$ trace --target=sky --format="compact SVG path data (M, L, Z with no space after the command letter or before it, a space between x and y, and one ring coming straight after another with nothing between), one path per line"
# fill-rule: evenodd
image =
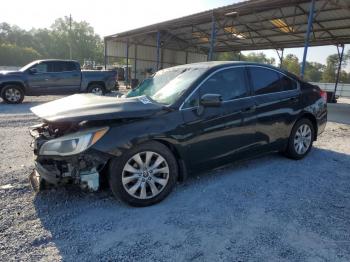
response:
M12 25L16 25L25 29L50 27L56 18L72 15L73 19L79 21L83 20L88 22L101 37L108 35L113 34L183 16L239 2L239 0L178 0L174 1L164 0L63 0L56 1L44 0L3 0L1 3L0 22L6 22ZM315 47L309 48L307 60L318 62L325 64L327 56L331 54L337 53L336 46L327 46L323 47ZM293 48L291 49L285 49L284 55L291 53L297 55L300 61L302 60L303 52L303 48ZM268 57L274 57L278 62L278 57L274 49L265 51ZM347 45L345 52L350 48Z

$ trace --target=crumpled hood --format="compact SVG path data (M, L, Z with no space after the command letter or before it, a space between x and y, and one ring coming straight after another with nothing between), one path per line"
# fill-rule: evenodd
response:
M139 118L150 116L162 110L163 106L159 104L154 103L144 96L128 98L122 98L98 96L93 94L76 94L37 106L31 108L30 110L39 117L49 122L76 122L96 120L103 120Z

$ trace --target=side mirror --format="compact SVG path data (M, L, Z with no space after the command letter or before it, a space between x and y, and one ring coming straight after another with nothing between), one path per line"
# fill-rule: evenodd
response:
M36 68L30 68L29 71L30 74L36 74L38 72Z
M218 94L206 94L202 96L200 100L200 104L205 107L219 107L221 105L222 101L222 96Z

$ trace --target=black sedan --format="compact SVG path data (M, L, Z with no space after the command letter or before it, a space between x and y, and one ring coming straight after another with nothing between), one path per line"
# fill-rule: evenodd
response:
M35 156L35 169L29 177L33 188L38 191L52 185L72 183L93 191L97 190L106 182L117 197L133 206L145 206L154 204L164 199L170 192L178 180L184 180L188 174L228 163L234 160L255 156L268 152L278 151L293 159L301 159L307 155L318 135L323 132L327 119L326 94L318 87L305 82L287 72L274 67L260 64L240 62L205 62L178 66L159 71L151 78L147 79L123 98L103 97L86 94L75 95L34 107L30 110L43 119L43 123L32 128L31 133L35 138L33 145Z

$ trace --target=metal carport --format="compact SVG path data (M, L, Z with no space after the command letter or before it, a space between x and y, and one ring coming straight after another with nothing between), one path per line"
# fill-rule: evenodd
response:
M346 0L250 0L183 17L105 37L105 64L116 58L124 58L132 61L134 69L152 65L154 70L173 65L213 59L215 52L239 52L243 50L253 50L272 49L282 51L279 56L282 62L284 48L305 47L301 78L303 75L308 46L335 45L344 49L344 44L350 43L350 1ZM341 61L343 52L338 50ZM135 69L134 76L138 76Z

